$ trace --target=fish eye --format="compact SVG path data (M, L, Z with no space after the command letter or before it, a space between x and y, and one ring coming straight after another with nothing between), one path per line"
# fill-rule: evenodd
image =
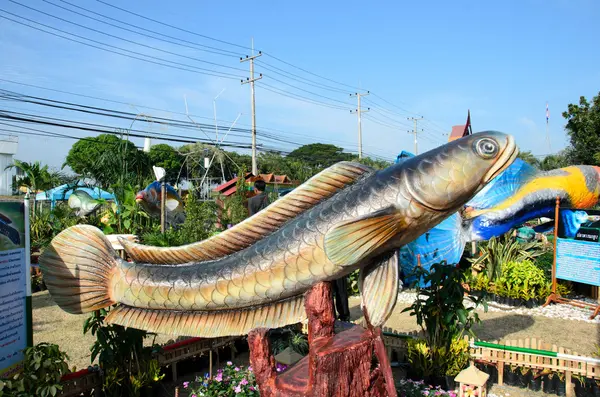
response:
M489 138L482 138L474 143L474 148L477 154L481 157L485 159L489 159L494 157L498 152L498 144L493 140Z

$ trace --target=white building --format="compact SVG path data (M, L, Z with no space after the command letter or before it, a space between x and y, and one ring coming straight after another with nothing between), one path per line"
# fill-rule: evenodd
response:
M0 195L7 196L12 195L12 178L16 170L12 169L6 170L6 167L13 163L13 156L17 153L18 145L18 137L9 135L0 135Z

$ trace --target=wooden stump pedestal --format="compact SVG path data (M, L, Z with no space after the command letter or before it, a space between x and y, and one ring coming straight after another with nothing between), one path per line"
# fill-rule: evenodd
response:
M250 361L254 371L261 396L266 397L323 397L332 396L373 397L396 396L391 369L384 347L380 329L368 329L356 326L334 335L334 314L331 287L329 283L319 283L307 292L305 306L309 321L308 326L309 354L282 374L276 373L275 364L267 334L268 329L257 329L250 332L248 339L250 351ZM372 369L373 353L379 361L379 365Z

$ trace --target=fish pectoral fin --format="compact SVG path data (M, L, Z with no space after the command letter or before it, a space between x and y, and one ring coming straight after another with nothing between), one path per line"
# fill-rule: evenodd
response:
M371 266L361 269L359 279L359 287L361 294L361 307L367 322L373 326L378 327L382 326L392 313L397 301L399 281L399 267L398 250L391 253L387 253L377 258Z
M355 264L366 257L387 242L398 233L404 223L402 215L394 207L390 207L357 219L341 223L337 225L326 233L324 245L327 256L334 264L341 266Z
M288 299L263 305L239 309L229 309L209 311L182 311L147 309L121 305L110 311L106 319L107 323L140 329L156 333L208 338L245 335L253 329L258 328L279 328L287 325L299 323L306 319L306 314L304 306L304 295L300 295Z

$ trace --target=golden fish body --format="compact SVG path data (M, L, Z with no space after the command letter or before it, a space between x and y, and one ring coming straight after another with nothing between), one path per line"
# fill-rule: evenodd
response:
M495 132L484 132L460 139L381 171L366 171L352 183L286 220L273 232L226 256L214 255L219 259L173 264L129 263L118 258L100 231L90 226L76 226L60 233L39 261L46 283L55 301L66 311L80 313L119 303L107 320L114 323L159 332L210 337L243 334L259 326L277 327L300 321L304 316L303 293L318 282L336 279L360 267L363 308L373 325L382 325L392 311L397 295L398 266L395 250L418 237L460 208L490 180L514 160L518 151L511 136ZM253 228L252 217L244 227ZM265 214L280 207L268 207ZM299 195L289 200L303 201ZM185 256L186 246L178 250Z

